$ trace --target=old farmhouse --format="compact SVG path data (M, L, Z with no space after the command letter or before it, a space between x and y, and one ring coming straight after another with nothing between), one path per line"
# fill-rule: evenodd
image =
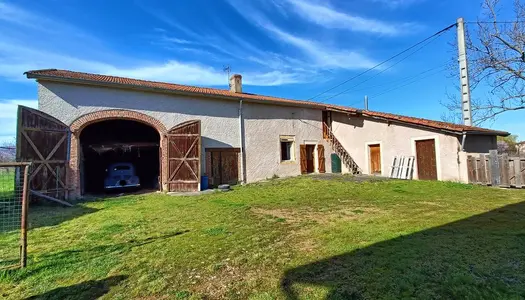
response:
M307 173L339 171L387 176L394 156L412 156L416 158L413 177L417 179L465 181L464 156L468 152L483 153L496 148L496 136L509 134L499 131L313 102L292 100L243 92L241 75L232 75L229 90L206 88L52 69L25 72L27 77L38 81L38 110L21 107L19 111L18 159L34 161L32 187L57 197L76 198L85 193L99 193L109 163L125 161L135 164L143 186L168 191L192 191L201 189L201 176L206 175L212 185L224 183L253 182L275 176L291 176Z

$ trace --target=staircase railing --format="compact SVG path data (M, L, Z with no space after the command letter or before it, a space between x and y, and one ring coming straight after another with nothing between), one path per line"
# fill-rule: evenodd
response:
M354 175L363 173L362 171L354 160L335 136L330 128L327 124L323 123L323 135L324 139L328 141L335 153L339 156L341 160L349 170Z

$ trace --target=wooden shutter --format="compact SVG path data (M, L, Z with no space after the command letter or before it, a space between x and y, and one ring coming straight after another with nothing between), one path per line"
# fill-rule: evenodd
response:
M318 165L319 163L318 169L319 173L326 173L325 165L325 161L324 146L320 144L317 146L318 158Z
M301 174L307 174L307 156L306 145L300 145L300 162Z
M198 191L200 182L201 139L200 130L200 121L196 120L183 123L172 128L167 135L168 141L168 167L169 173L168 182L168 190L180 192L191 191Z
M66 166L68 161L69 127L53 117L35 109L19 106L18 111L17 138L17 153L16 157L17 161L27 162L28 161L32 162L29 177L29 188L47 195L60 199L64 199L67 197L66 176Z

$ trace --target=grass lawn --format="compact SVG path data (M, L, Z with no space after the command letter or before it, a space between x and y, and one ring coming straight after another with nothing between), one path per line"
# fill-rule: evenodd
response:
M235 188L233 192L212 194L195 197L174 197L161 194L133 195L80 204L73 208L45 207L31 207L30 218L28 269L0 272L0 298L19 299L32 296L36 299L90 299L98 297L113 299L141 298L146 299L213 299L222 298L245 299L372 299L385 298L450 299L467 298L506 299L525 298L525 191L500 189L439 182L395 181L349 183L344 176L334 180L323 180L307 177L272 181ZM0 246L17 242L18 236L6 233L0 235Z

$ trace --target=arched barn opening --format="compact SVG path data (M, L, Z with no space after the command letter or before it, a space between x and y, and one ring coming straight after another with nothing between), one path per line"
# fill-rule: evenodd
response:
M82 130L79 137L81 150L80 173L81 193L96 194L112 191L147 189L159 189L159 180L160 168L159 155L160 135L156 129L146 124L130 120L106 120L89 125Z

